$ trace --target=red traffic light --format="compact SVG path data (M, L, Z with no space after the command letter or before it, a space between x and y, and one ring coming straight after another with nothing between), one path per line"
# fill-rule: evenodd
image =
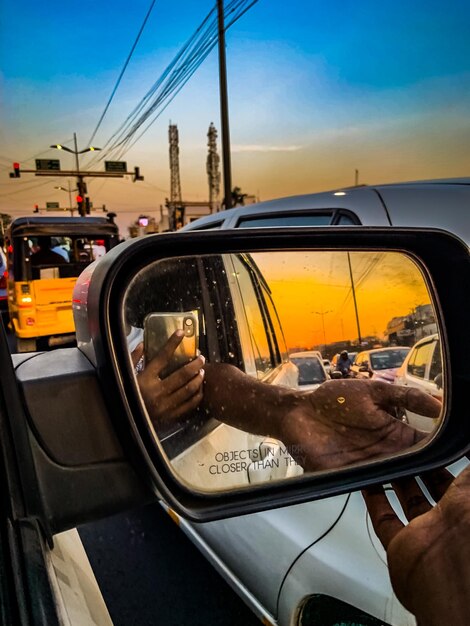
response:
M77 195L76 198L76 202L79 204L83 202L83 197L79 195Z
M13 165L13 172L10 173L10 178L19 178L21 174L20 173L20 164L16 162L14 162Z

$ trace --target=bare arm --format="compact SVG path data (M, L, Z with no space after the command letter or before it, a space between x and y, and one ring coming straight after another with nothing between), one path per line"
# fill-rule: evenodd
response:
M308 470L326 469L343 466L393 453L410 447L427 436L395 418L395 407L407 408L433 418L440 416L441 403L418 390L405 388L375 381L357 380L337 380L326 382L314 392L303 392L260 382L248 376L233 366L225 364L205 364L206 371L202 405L209 415L234 427L256 434L279 439L287 446L298 463Z

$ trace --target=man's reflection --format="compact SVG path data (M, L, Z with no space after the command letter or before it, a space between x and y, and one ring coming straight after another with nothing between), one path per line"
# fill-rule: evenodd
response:
M143 320L150 311L202 311L201 282L196 261L192 259L175 259L156 264L133 284L126 302L129 335L132 339L131 354L139 387L149 415L157 432L176 419L190 416L196 410L234 427L256 435L274 438L284 443L298 463L307 471L330 469L393 454L413 446L428 435L395 418L404 408L430 418L438 418L441 410L440 402L421 391L369 380L330 380L311 393L258 381L231 364L205 360L202 354L163 380L160 375L183 338L183 333L175 332L156 357L146 364L143 358L143 342L138 340L139 331L142 337Z

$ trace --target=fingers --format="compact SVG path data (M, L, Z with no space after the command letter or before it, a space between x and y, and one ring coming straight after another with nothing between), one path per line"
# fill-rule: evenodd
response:
M433 508L431 504L426 497L418 484L414 478L404 478L392 483L395 492L399 500L403 510L408 520L411 520L421 515L426 513Z
M131 354L132 363L134 368L135 368L137 364L140 360L142 357L144 349L144 347L143 342L139 343Z
M168 364L175 351L181 342L184 336L184 332L178 328L170 337L165 345L151 361L146 364L146 369L150 371L153 375L158 376L160 373Z
M420 476L425 485L435 502L438 502L443 496L454 480L454 476L447 470L443 468L425 473Z
M202 400L203 396L202 384L198 391L194 395L174 409L168 415L168 419L175 419L180 417L193 411L198 407Z
M166 389L169 393L173 393L184 386L198 374L203 367L205 362L204 356L200 354L200 356L171 374L163 381Z
M152 381L147 398L146 404L151 413L152 418L165 421L178 417L195 408L201 402L203 390L202 385L204 378L204 371L200 366L195 375L188 376L182 386L175 387L170 380L171 376L163 380L156 378ZM182 368L188 371L190 365L194 368L194 362ZM200 363L201 356L197 359Z
M204 377L204 370L200 369L196 375L182 387L180 388L169 396L169 400L174 406L178 406L184 404L187 400L200 391L202 392L202 385Z
M393 385L376 381L372 381L374 389L376 400L380 405L385 405L389 407L393 407L397 406L430 418L438 418L442 410L442 403L438 400L430 395L412 387L405 387L397 385Z
M376 534L385 549L386 549L393 538L401 531L404 526L395 513L388 500L382 487L379 486L366 489L361 492L363 496Z

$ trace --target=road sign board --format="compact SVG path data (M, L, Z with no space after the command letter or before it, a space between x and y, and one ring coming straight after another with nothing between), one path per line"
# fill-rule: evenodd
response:
M56 159L36 159L36 170L51 170L60 171L60 160Z
M59 209L60 207L60 203L58 202L46 202L46 208L51 209Z
M127 170L127 162L117 161L105 161L105 171L108 172L120 172L125 173Z

